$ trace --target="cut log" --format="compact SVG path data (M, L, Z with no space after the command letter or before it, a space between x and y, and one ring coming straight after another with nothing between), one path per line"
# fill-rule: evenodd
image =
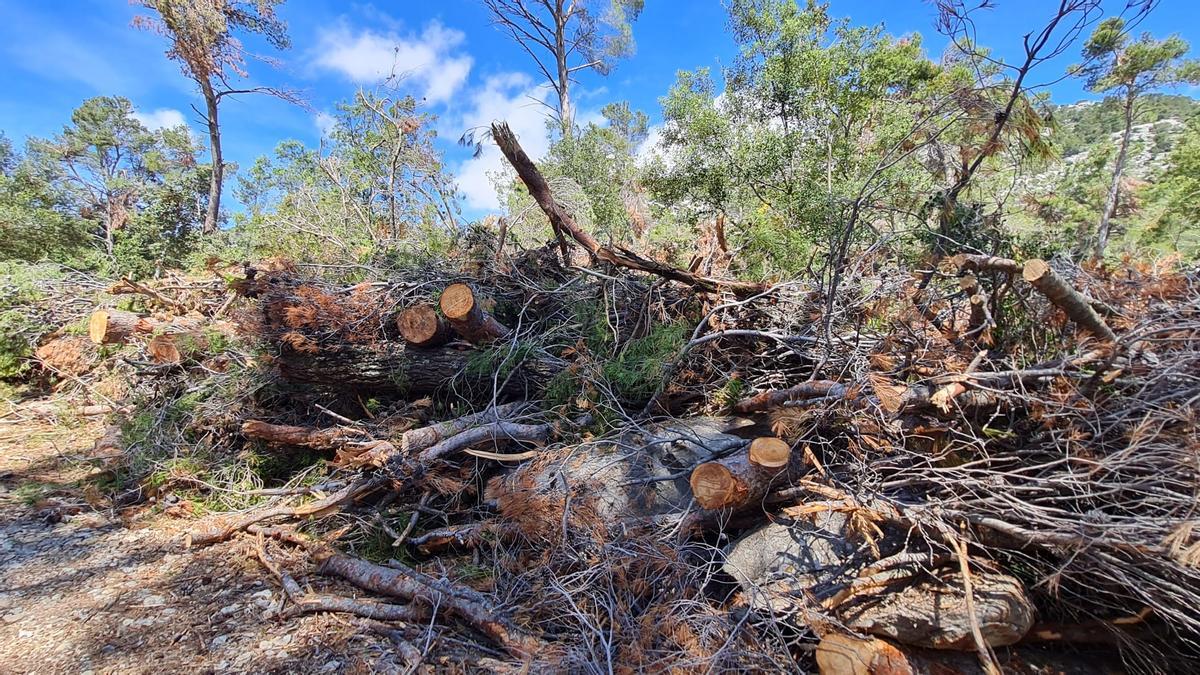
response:
M970 296L970 305L969 332L986 344L991 343L990 330L995 324L989 309L987 296L980 294Z
M38 347L35 352L35 356L42 366L55 373L78 376L88 372L95 365L97 358L97 348L88 338L72 335L66 335L52 340Z
M1022 267L1020 263L1012 259L987 255L965 254L959 254L952 257L952 263L961 270L968 271L973 270L996 271L1014 275L1022 272Z
M1024 279L1066 313L1068 317L1078 325L1100 339L1115 342L1117 337L1094 309L1090 298L1072 287L1056 273L1045 260L1031 259L1025 263L1022 273Z
M920 575L915 581L881 593L867 592L853 595L835 611L848 628L895 640L903 644L941 650L972 651L976 648L963 576L957 569L943 568L929 574ZM990 647L1011 645L1019 642L1034 624L1034 609L1021 583L1014 577L996 572L972 572L972 603L983 641Z
M655 516L683 511L692 499L688 481L692 467L717 455L746 446L747 441L726 432L744 424L739 420L727 418L692 418L657 427L631 430L613 441L546 451L514 472L490 480L485 498L494 502L504 521L513 523L529 540L553 541L565 536L594 537L607 541L609 531L619 531L631 523L649 523Z
M779 468L788 465L791 452L791 447L788 443L777 437L761 437L753 440L749 446L748 455L750 462L759 466L769 468Z
M818 670L821 675L917 675L921 673L937 673L941 675L974 675L983 672L975 658L964 654L934 654L937 658L931 663L911 649L903 649L885 640L873 638L862 638L836 633L824 637L818 644L815 654Z
M447 324L432 306L422 304L411 307L401 312L396 319L396 325L401 335L408 344L417 347L426 348L439 346L448 342L452 334Z
M841 501L809 501L803 506L787 509L773 522L752 531L724 549L725 569L742 587L753 608L777 615L811 616L813 612L829 617L845 628L895 640L908 645L969 652L975 648L970 609L967 604L964 578L951 557L940 555L912 535L910 530L864 515L868 512ZM1019 580L1006 574L984 570L972 572L973 608L984 641L991 646L1011 645L1019 641L1033 625L1034 609Z
M691 473L690 484L693 495L698 505L705 509L744 508L759 503L771 487L788 478L787 459L781 466L768 466L755 463L748 452L736 454L719 460L699 464Z
M986 675L976 655L964 652L951 652L901 646L880 638L865 638L830 632L817 645L815 656L820 675ZM1080 652L1038 649L1035 645L996 649L996 659L1003 672L1015 675L1044 675L1051 672L1060 675L1118 675L1126 672L1119 654L1114 650Z
M101 309L93 312L89 319L89 338L96 344L120 344L125 342L135 333L149 333L157 326L157 322L130 312L113 309Z
M457 332L469 341L476 344L485 343L505 336L511 331L485 311L471 287L461 282L449 286L443 291L439 303L443 314Z

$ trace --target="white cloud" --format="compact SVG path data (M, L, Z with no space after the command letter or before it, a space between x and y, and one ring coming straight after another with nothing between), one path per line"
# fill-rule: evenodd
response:
M646 138L640 143L635 152L636 161L639 165L644 166L656 159L662 158L668 166L672 165L671 154L662 145L664 130L664 124L656 124L648 127Z
M313 120L322 138L328 137L337 124L336 118L332 115L326 112L321 111L316 113Z
M483 130L495 121L506 121L517 135L525 152L536 161L545 155L550 145L546 124L546 109L538 101L543 100L548 93L549 85L536 85L529 76L522 73L503 73L487 78L482 89L472 91L466 99L467 112L450 124L443 126L443 135L456 138L469 130ZM488 176L506 167L505 160L494 144L485 142L480 156L467 159L460 164L456 173L458 185L469 209L494 210L500 206L496 192Z
M149 112L134 112L133 117L149 130L153 131L166 128L171 128L179 126L186 126L186 121L182 112L176 109L160 108Z
M344 22L320 32L315 64L319 67L340 73L352 81L362 84L378 83L393 76L410 84L431 104L449 100L466 81L473 63L472 57L456 51L465 39L463 32L447 28L437 21L429 22L419 35L402 36L395 32L379 33L370 30L352 31Z

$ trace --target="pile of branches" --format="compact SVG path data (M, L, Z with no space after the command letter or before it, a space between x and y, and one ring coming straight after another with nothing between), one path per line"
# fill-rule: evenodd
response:
M209 444L278 458L320 457L275 486L219 487L192 480L190 487L222 492L231 508L188 535L192 548L243 537L289 599L283 615L341 611L388 624L404 659L421 663L430 651L465 667L587 670L824 670L828 672L919 672L934 665L952 672L1074 668L1100 657L1146 670L1194 667L1200 658L1200 621L1192 610L1200 580L1196 503L1200 385L1200 274L1171 266L1129 263L1115 271L963 253L918 276L865 256L847 269L836 298L804 280L762 285L705 276L596 241L578 227L503 124L492 135L552 223L557 240L541 249L505 253L502 244L362 283L341 284L283 263L248 266L228 297L191 323L144 314L98 318L92 340L146 341L167 335L172 346L159 366L179 377L215 376L214 359L237 360L261 378L189 418ZM227 317L239 339L257 340L259 353L239 355L211 334ZM363 600L347 584L380 597Z

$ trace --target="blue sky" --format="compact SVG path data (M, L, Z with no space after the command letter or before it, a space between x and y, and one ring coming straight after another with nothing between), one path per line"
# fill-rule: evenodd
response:
M438 118L439 143L460 183L467 215L480 215L496 205L486 174L501 162L494 148L477 159L454 143L463 131L499 119L508 119L534 157L546 150L541 109L528 101L539 85L527 56L492 27L480 0L357 3L332 0L290 0L280 9L294 43L291 50L276 55L278 67L251 62L251 82L299 88L310 104L310 111L258 95L226 101L222 109L226 158L244 167L283 140L293 138L315 146L325 114L360 87L371 87L398 60L398 69L409 74L405 82ZM192 85L165 56L162 37L129 26L138 9L121 0L0 0L0 106L0 130L19 144L28 135L48 136L62 129L74 107L89 96L114 94L130 98L148 126L186 122L201 130L191 106L197 102ZM732 62L736 50L726 31L726 11L719 1L650 0L634 29L638 52L607 77L585 74L575 93L580 119L588 120L607 102L626 99L658 120L659 103L680 70L707 66L716 71ZM945 42L933 29L934 6L922 0L831 0L832 13L860 24L883 24L891 34L922 33L928 53L937 57ZM979 15L979 41L1008 59L1019 56L1021 37L1058 4L1057 0L995 0L997 8ZM1191 0L1164 0L1141 27L1159 36L1175 33L1200 46L1200 7ZM1056 83L1051 92L1056 103L1091 97L1075 79ZM1044 65L1036 80L1055 80L1079 53L1073 48L1064 58ZM1108 14L1120 12L1125 0L1105 4ZM250 42L249 47L268 53L266 47Z

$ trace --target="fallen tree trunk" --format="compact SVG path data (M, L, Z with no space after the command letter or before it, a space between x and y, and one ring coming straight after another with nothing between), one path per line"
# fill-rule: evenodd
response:
M382 343L369 346L345 344L312 352L298 350L287 344L282 344L276 360L281 376L294 383L313 385L323 388L406 395L430 394L455 385L490 397L494 381L492 372L481 373L470 367L477 351L445 348L429 349L413 349L401 344ZM515 370L494 383L501 387L500 395L516 398L531 398L558 369L558 365L552 361L530 360L520 365L514 364Z
M957 254L951 259L953 264L958 268L965 271L973 270L996 271L1014 275L1022 273L1022 265L1016 260L994 256L975 254Z
M442 293L439 303L445 317L459 334L474 344L480 344L504 337L510 333L510 329L500 323L484 309L470 286L460 283L449 285Z
M208 337L201 332L190 330L181 330L177 332L165 332L154 336L147 344L146 350L153 362L163 364L181 364L185 360L193 357L204 352L208 349Z
M1045 261L1038 259L1031 259L1024 264L1022 274L1023 279L1044 295L1054 304L1064 311L1071 320L1100 339L1112 342L1116 341L1115 335L1092 306L1092 301L1089 297L1073 288L1055 272Z
M150 333L158 326L158 322L152 319L140 316L131 312L113 309L101 309L93 312L90 316L88 330L90 339L96 344L121 344L125 342L135 333Z
M981 664L977 655L965 652L950 652L897 645L884 639L859 637L838 633L829 633L817 645L815 656L820 675L986 675L987 671ZM1032 646L1021 645L995 650L996 661L1002 672L1028 674L1055 673L1065 675L1103 674L1114 675L1126 672L1122 665L1119 653L1109 650L1080 653L1065 651L1049 651Z
M422 304L411 307L398 314L396 321L398 331L407 343L413 347L428 348L440 346L448 342L452 334L449 325L431 306Z
M495 477L489 482L486 495L506 521L512 523L530 540L552 541L567 536L606 538L610 530L617 530L632 522L649 522L655 516L685 510L692 498L688 479L696 465L748 445L748 440L726 433L744 424L741 420L720 418L691 418L644 430L632 430L617 439L546 452L507 475Z
M700 291L713 292L723 289L738 293L757 293L767 288L761 283L717 279L701 276L673 266L643 257L624 247L603 246L591 235L580 228L566 209L554 199L548 183L520 145L515 135L506 123L498 122L492 125L492 135L497 145L513 167L557 232L567 233L595 258L616 266L649 273L690 286Z

